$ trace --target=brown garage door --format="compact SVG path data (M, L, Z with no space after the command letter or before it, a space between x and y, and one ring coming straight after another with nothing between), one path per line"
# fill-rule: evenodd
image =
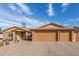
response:
M65 31L61 31L59 34L59 41L69 41L70 37L69 32Z
M52 31L38 31L34 33L34 40L39 41L56 41L56 32Z
M79 41L79 32L76 32L76 41Z

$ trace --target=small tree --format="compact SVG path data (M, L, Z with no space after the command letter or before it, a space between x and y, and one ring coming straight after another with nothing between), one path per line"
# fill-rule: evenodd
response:
M26 27L26 23L24 22L22 22L21 25L25 28Z

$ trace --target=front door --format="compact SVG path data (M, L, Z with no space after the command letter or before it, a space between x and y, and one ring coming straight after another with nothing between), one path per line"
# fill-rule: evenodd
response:
M21 36L22 40L26 40L26 32L21 32Z
M20 32L17 32L17 40L21 40L22 38L22 36Z

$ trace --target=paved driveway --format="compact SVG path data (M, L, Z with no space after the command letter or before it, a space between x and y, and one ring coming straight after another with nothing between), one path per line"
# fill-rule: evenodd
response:
M25 41L21 41L18 43L10 42L10 44L6 46L0 47L0 55L5 56L9 56L7 55L12 56L79 56L79 42L33 42Z

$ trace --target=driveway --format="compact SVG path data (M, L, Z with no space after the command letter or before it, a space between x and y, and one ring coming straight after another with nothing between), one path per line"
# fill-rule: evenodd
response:
M51 41L45 42L37 42L25 41L21 41L18 43L10 42L10 44L6 46L6 45L2 47L0 47L0 55L3 56L79 56L79 42L49 42Z

